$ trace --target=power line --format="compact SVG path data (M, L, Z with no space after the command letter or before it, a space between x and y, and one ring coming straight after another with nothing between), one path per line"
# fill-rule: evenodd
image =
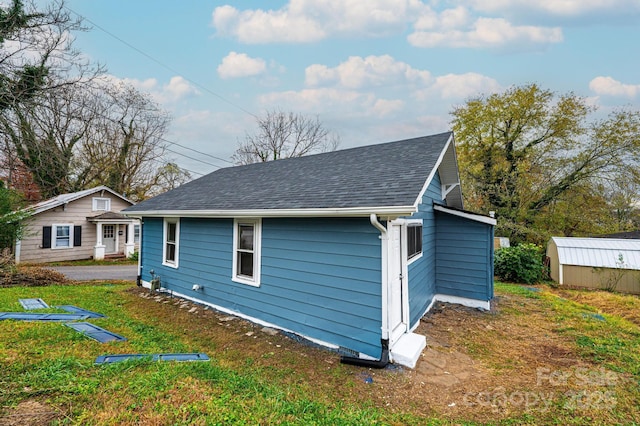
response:
M197 161L210 166L218 168L223 168L220 166L212 163L181 153L180 153L169 148L165 148L167 151L183 156L192 160Z
M233 164L233 162L226 159L209 154L189 147L178 143L173 141L168 140L164 138L159 138L163 141L171 144L176 145L189 150L197 153L203 155L210 157L214 159L222 161L231 164ZM178 154L181 155L183 154Z
M176 74L181 76L194 85L214 96L226 103L251 116L257 119L257 116L244 108L236 104L201 84L193 80L179 71L167 65L133 45L109 31L88 18L80 14L69 7L65 3L64 7L68 10L76 15L80 18L88 22L111 37L115 39L164 68Z

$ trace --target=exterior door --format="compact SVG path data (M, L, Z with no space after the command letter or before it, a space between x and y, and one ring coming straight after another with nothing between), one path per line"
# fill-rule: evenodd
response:
M398 340L401 336L407 332L407 325L405 319L407 316L405 310L405 287L405 266L402 234L402 225L398 224L391 224L390 229L390 243L389 282L388 303L389 325L391 344Z
M108 225L104 224L103 227L103 234L102 238L105 249L105 253L116 253L116 238L115 225Z

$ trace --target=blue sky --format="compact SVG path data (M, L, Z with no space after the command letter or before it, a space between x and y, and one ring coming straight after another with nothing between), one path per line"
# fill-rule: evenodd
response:
M533 83L560 93L572 92L585 97L604 114L618 107L640 108L640 0L350 0L230 1L66 0L68 8L86 19L91 31L76 34L75 46L91 59L104 64L113 78L127 81L153 96L174 117L167 139L180 145L169 144L171 158L198 176L224 166L243 136L255 133L255 116L274 109L318 116L325 126L340 136L342 148L391 141L450 130L450 111L470 97L496 92L514 85Z

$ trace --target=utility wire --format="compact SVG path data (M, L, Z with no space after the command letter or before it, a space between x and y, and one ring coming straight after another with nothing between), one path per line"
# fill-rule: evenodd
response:
M202 160L173 150L169 148L165 148L167 151L183 156L192 160L197 161L210 166L218 168L222 168L221 166Z
M245 113L253 117L257 118L257 116L238 105L232 102L201 84L191 79L187 76L175 69L165 64L133 45L114 34L90 19L80 14L66 5L64 5L65 8L76 15L80 18L90 23L101 31L139 53L150 60L156 63L162 67L176 74L183 76L183 78L196 86ZM233 164L233 162L186 146L176 142L164 138L160 138L165 142L184 148L197 153L226 163ZM220 166L183 154L179 152L168 149L169 151L193 160L201 162L205 164L220 168Z
M202 155L204 155L212 158L218 160L231 164L233 164L233 162L226 159L209 154L189 147L173 141L168 140L164 138L159 138L162 140L170 144L176 145L180 147L184 148ZM178 154L181 155L183 154Z
M181 76L194 85L214 96L226 103L257 119L259 117L242 107L225 98L225 97L215 92L201 84L191 79L187 76L175 69L167 65L133 45L86 17L75 11L66 5L64 5L65 8L80 18L88 22L111 37L115 39L164 68L176 74Z

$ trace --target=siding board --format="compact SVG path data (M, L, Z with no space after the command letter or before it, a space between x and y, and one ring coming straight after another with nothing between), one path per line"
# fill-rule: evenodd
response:
M346 347L376 357L380 354L381 291L380 246L379 232L365 219L262 219L262 263L261 286L257 288L232 281L232 254L233 219L204 219L182 218L180 222L179 269L162 266L162 218L144 218L142 277L148 282L151 278L149 272L152 268L160 276L164 287L240 313L266 321L309 337ZM203 292L191 291L193 284L204 285Z
M437 226L436 237L437 252L436 257L437 292L441 294L485 301L490 300L493 296L493 230L492 226L441 212L435 212Z

